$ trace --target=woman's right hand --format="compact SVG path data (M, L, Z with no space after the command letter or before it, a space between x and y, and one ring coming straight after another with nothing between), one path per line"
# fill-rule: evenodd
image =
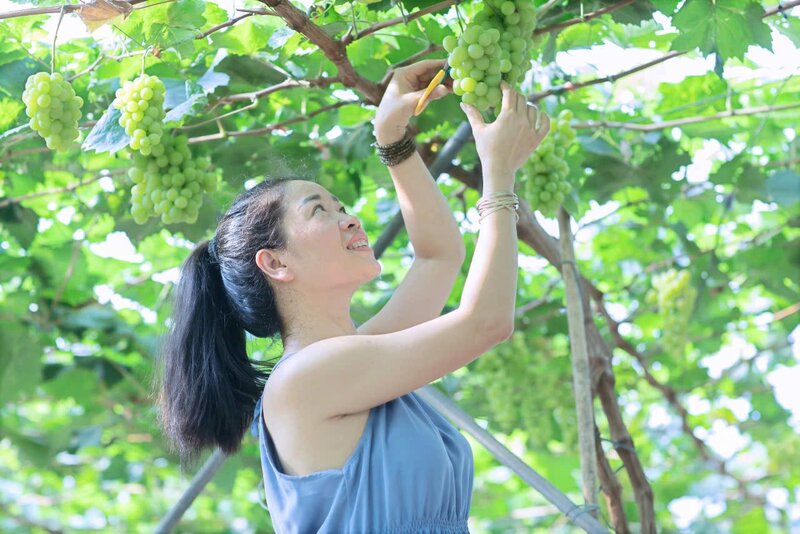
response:
M503 95L500 113L494 122L486 124L478 110L472 106L461 103L461 107L465 112L471 125L477 149L482 165L484 179L513 179L516 172L527 160L549 131L550 120L546 113L540 112L537 107L528 104L525 97L511 88L504 80L501 85ZM513 187L513 183L504 185Z

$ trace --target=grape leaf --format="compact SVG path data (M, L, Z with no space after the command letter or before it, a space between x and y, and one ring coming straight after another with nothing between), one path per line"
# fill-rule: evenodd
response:
M4 65L0 66L0 94L5 93L12 97L21 96L27 79L31 75L38 71L44 70L44 68L30 58L25 58L20 60L11 62Z
M771 50L770 28L763 22L764 9L757 3L747 0L688 0L673 18L672 23L681 31L672 44L672 50L686 51L698 48L705 56L716 52L720 57L722 63L729 58L743 58L750 44L756 44Z
M795 47L800 47L800 18L794 17L787 17L776 24L777 29L791 40Z
M120 2L116 0L92 0L83 4L78 10L79 16L90 31L93 31L98 28L115 20L123 19L129 15L132 10L132 6L126 2Z
M779 204L785 206L790 206L800 200L800 175L790 170L783 170L772 174L766 181L766 187L773 200Z
M81 147L83 151L93 150L100 152L108 152L113 154L129 144L130 138L119 123L121 112L112 105L106 111L90 132Z
M0 328L0 342L4 348L0 357L0 404L4 405L8 402L17 399L20 394L33 393L36 385L41 381L41 370L42 366L41 349L31 335L17 325L7 324Z
M187 115L191 116L202 110L208 102L204 88L196 82L192 80L185 80L163 79L166 88L165 101L165 108L170 109L165 118L165 122L178 121Z

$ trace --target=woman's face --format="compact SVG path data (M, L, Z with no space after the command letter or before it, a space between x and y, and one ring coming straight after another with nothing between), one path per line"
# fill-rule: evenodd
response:
M381 271L381 265L375 258L372 249L350 250L346 247L357 234L366 237L359 220L354 216L346 213L346 208L325 188L313 182L296 180L287 183L286 196L286 209L284 223L288 239L288 248L282 254L282 261L291 271L294 283L298 282L305 286L329 287L333 285L360 285L378 276Z

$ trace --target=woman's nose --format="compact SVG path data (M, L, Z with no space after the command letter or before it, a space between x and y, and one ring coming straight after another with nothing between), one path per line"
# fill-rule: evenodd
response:
M346 214L346 216L344 219L345 226L349 228L350 227L354 225L359 226L360 226L360 222L358 218L355 216L351 214Z

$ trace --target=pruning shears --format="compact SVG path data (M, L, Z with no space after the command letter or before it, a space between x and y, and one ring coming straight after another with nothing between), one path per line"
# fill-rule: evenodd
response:
M434 90L450 73L451 69L449 65L445 65L445 67L438 72L433 78L427 87L425 91L418 101L414 111L414 116L418 116L424 110L427 105L430 95Z

